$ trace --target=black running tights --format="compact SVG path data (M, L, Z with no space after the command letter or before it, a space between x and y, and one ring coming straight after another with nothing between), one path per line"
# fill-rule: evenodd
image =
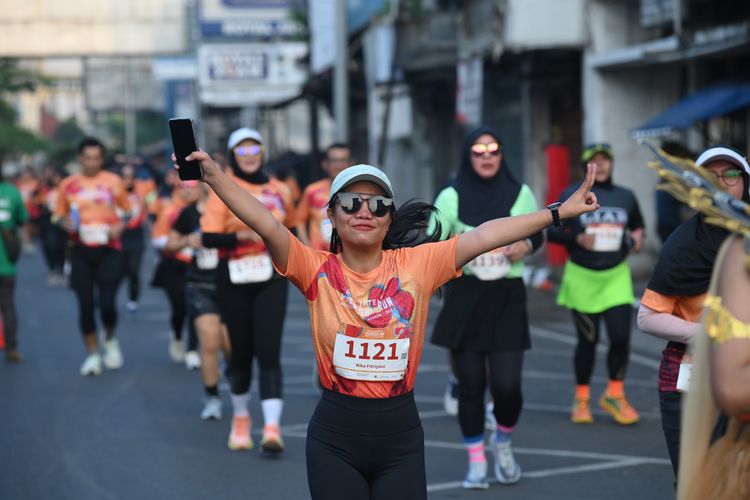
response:
M479 352L467 350L452 350L455 375L459 383L459 421L463 437L473 437L483 434L485 417L485 396L489 371L489 389L494 402L494 415L498 424L507 427L513 427L518 423L523 401L521 385L524 351L507 351Z
M253 359L258 360L260 395L261 400L282 397L282 374L280 362L281 340L284 318L286 311L288 283L286 279L275 278L265 282L237 285L230 283L226 261L222 261L217 269L217 297L223 321L227 326L231 348L231 354L229 367L231 392L235 394L243 394L249 391L252 378Z
M599 314L588 314L577 311L572 311L578 338L574 361L576 380L577 385L589 385L593 371L597 344L599 337L599 329L600 319L604 318L610 343L607 361L610 380L624 380L626 373L629 355L629 349L632 314L632 308L630 304L613 307Z
M101 320L105 328L112 329L117 323L117 313L115 303L116 293L122 274L122 252L111 248L102 247L94 248L75 246L70 253L71 269L71 276L70 283L77 296L79 308L79 326L83 335L95 334L97 329L94 316L95 306L94 288L98 290L98 304L101 316Z

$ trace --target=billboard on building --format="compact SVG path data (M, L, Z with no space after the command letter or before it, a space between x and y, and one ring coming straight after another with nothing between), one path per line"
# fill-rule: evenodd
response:
M240 107L273 103L297 96L307 77L306 68L299 62L307 55L307 44L300 42L279 42L275 43L235 43L203 44L198 48L199 89L200 101L204 104L215 106Z
M309 27L310 33L311 70L313 74L317 74L334 65L336 54L335 36L336 32L336 0L308 0ZM350 34L364 28L372 18L386 11L389 5L389 0L347 0L347 33Z
M459 60L457 64L456 114L456 121L461 124L468 125L477 125L481 123L482 117L481 113L482 109L483 87L483 60L480 56L466 59Z
M301 24L292 19L292 12L297 2L286 0L200 0L199 21L202 38L232 38L237 37L255 39L287 39L300 35L303 29Z

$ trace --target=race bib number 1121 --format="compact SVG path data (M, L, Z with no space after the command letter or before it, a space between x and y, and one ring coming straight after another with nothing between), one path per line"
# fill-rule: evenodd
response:
M410 339L380 339L353 337L338 333L335 340L333 362L336 373L346 378L354 380L381 381L397 381L403 379L408 365L408 352L410 344Z

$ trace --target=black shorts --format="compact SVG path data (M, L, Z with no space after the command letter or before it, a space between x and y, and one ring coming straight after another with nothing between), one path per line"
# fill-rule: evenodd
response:
M379 399L358 398L324 390L308 426L306 446L306 458L309 488L313 500L326 500L334 498L368 498L372 500L427 500L424 448L424 434L412 392L391 398Z
M200 316L207 314L219 314L218 302L216 296L215 286L208 284L199 284L188 282L185 287L185 294L187 313L191 321Z

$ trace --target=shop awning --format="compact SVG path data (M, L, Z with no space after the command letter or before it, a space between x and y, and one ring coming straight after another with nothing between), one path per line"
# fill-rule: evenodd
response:
M663 136L676 130L685 130L697 122L721 116L736 110L750 106L750 83L742 83L740 84L722 84L703 89L686 97L659 115L653 118L641 126L631 131L631 137L635 139L642 138Z

